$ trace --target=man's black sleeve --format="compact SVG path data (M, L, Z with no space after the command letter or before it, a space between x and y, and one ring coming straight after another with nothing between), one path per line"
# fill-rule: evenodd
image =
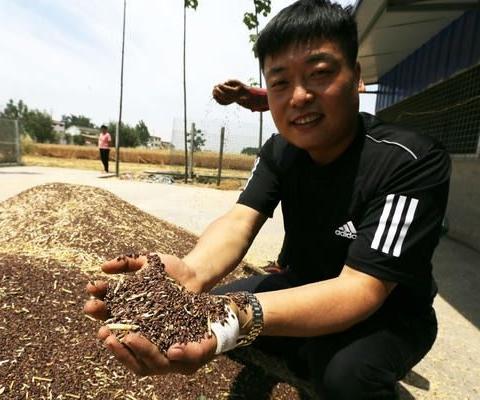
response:
M422 157L404 164L392 173L377 195L369 201L357 230L357 237L349 247L346 264L380 279L416 286L426 279L431 277L431 257L438 242L447 203L450 171L450 159L445 150L440 147L435 147Z
M254 164L251 175L238 199L237 203L245 205L252 208L269 217L272 217L274 211L280 200L280 195L279 190L280 186L279 181L279 175L277 169L274 165L272 158L273 157L274 135L265 144Z

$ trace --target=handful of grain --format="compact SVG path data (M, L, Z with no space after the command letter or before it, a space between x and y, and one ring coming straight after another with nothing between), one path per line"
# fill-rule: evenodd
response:
M157 254L147 254L148 264L136 273L110 286L104 299L111 318L106 321L108 327L120 336L132 331L140 333L152 342L165 354L169 347L176 343L199 342L207 336L211 337L210 322L218 321L222 322L226 320L227 314L225 307L231 301L226 297L214 296L207 293L196 294L188 291L177 282L166 274L163 263Z

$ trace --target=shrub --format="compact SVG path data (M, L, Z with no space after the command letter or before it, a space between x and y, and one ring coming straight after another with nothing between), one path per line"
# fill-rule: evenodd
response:
M35 144L33 140L30 135L26 134L22 134L21 137L21 148L22 154L31 154L35 148Z

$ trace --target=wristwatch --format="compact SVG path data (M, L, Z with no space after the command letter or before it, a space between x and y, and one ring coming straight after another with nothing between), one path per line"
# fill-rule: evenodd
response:
M263 317L263 311L260 303L255 295L251 293L247 292L243 292L243 294L246 298L252 309L252 326L248 334L240 338L237 342L237 347L241 347L250 345L259 335L262 332L264 324Z

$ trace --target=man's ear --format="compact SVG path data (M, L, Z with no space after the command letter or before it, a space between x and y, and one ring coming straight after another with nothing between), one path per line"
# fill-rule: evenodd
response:
M354 70L354 74L355 82L357 82L357 88L359 93L365 92L365 84L362 78L361 77L361 67L359 62L356 62L356 64Z

